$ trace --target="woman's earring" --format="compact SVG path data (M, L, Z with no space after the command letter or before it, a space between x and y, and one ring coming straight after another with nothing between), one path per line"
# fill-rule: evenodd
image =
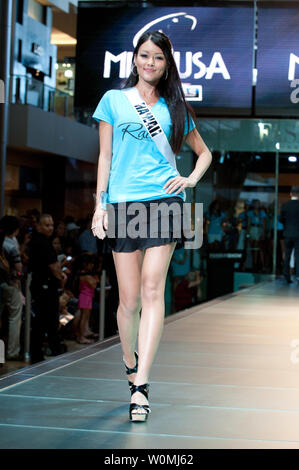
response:
M137 69L137 68L136 64L134 64L131 69L131 74L132 72L133 76L137 77L138 76ZM134 69L136 66L136 73L134 73Z
M164 79L167 80L168 76L168 69L166 69L166 73Z

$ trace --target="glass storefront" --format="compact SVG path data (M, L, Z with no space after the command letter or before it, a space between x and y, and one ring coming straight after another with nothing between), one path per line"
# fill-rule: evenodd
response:
M75 66L74 61L70 62L70 61L64 62L59 62L55 65L56 73L56 89L71 96L74 96L75 70Z
M184 308L240 289L282 274L282 266L284 255L283 226L278 219L281 205L288 200L291 186L299 186L298 162L299 156L299 148L296 138L298 134L298 120L262 119L202 119L197 120L197 128L213 155L212 165L197 186L193 194L188 194L190 201L203 203L203 244L199 250L176 250L170 267L167 309L169 314ZM182 175L189 175L194 157L187 147L178 162L178 167ZM186 299L185 306L182 298Z

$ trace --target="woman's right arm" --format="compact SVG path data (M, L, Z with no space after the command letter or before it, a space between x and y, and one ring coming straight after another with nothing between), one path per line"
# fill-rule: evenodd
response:
M100 194L102 191L107 192L112 156L112 138L113 126L105 121L100 121L99 128L100 152L98 162L97 179L96 202L95 211L92 222L92 230L94 235L101 239L103 239L106 235L103 228L108 229L108 213L100 205Z

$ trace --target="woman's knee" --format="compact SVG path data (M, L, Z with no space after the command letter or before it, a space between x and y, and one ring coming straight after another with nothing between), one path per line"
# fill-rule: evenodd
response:
M141 295L128 295L127 293L119 296L119 305L121 309L121 311L125 313L130 315L135 313L139 313L139 312L141 308Z
M143 304L143 302L152 301L158 299L163 295L164 297L164 287L165 283L163 280L159 280L152 276L148 276L150 277L144 277L141 282L141 300Z

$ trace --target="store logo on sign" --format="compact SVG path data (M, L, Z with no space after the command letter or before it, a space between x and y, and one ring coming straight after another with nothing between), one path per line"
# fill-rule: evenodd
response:
M135 49L139 39L142 35L144 33L149 30L156 25L167 19L168 19L172 18L172 22L176 23L180 22L179 21L178 17L183 15L184 17L192 20L192 23L191 30L194 30L197 24L197 20L194 16L188 15L184 12L179 12L181 13L175 13L163 16L156 19L147 24L140 30L136 33L133 39L133 45ZM158 31L162 32L162 28Z
M207 65L200 60L203 55L203 51L187 51L183 53L179 51L174 51L173 53L179 72L181 79L197 79L204 78L208 80L212 79L215 74L220 75L227 81L231 78L222 56L220 52L214 52L210 63ZM108 51L105 51L104 67L103 74L103 78L110 78L111 74L111 63L119 63L119 78L126 78L130 75L133 56L133 52L129 51L123 51L116 55ZM190 26L191 32L197 27L197 19L193 16L186 14L186 12L180 12L174 13L157 18L148 23L135 34L133 40L133 46L135 47L139 39L144 32L153 28L157 28L163 21L170 20L174 23L179 23L180 18L186 18L192 22ZM194 95L193 99L201 100L197 92L197 98L194 88L202 88L197 85L186 83L184 88ZM185 71L181 70L181 55L185 53ZM158 30L162 31L162 27Z

